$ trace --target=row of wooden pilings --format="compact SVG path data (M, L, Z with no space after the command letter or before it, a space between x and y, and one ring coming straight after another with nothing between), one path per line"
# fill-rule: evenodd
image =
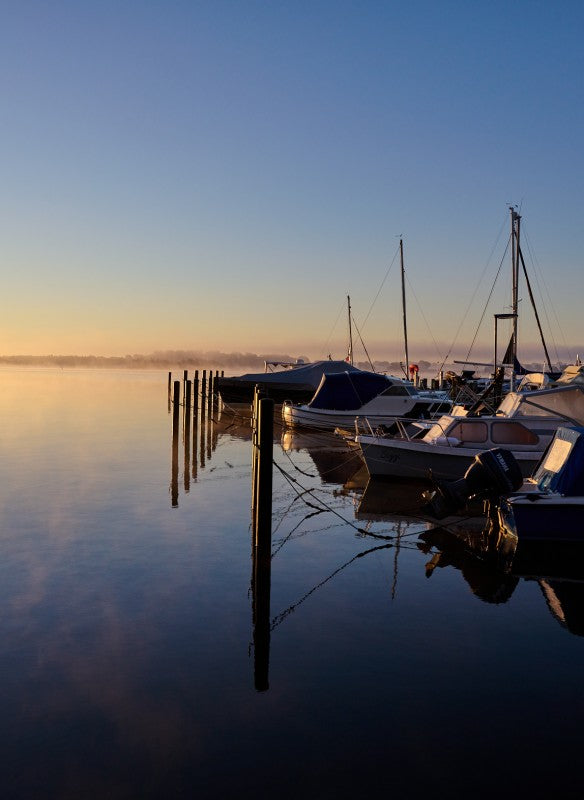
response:
M216 387L216 382L219 377L223 377L223 372L209 370L208 375L206 370L202 370L199 380L199 370L194 370L194 378L192 382L188 379L188 370L183 371L183 404L185 408L190 410L192 400L195 412L200 408L202 412L205 408L210 412L216 409L219 397ZM169 412L172 404L175 411L180 405L180 381L172 381L172 372L168 372L168 404Z
M271 563L274 415L274 401L261 395L256 386L252 407L252 477L251 488L252 574L251 579L254 658L254 684L257 691L266 691L269 687ZM181 381L172 381L171 372L168 379L168 403L173 412L172 466L171 487L172 507L178 506L179 447L182 406L185 456L185 490L188 491L191 433L191 418L193 421L193 478L196 479L196 459L197 423L201 430L201 448L204 447L205 419L212 426L214 413L218 404L217 394L214 390L214 375L210 373L208 382L204 370L200 384L197 370L192 385L185 370L183 380L181 404ZM209 432L207 436L208 445L213 438ZM200 465L204 465L203 452Z
M196 482L197 474L197 444L200 440L200 463L203 468L205 461L205 431L206 435L206 457L211 458L212 440L212 421L218 406L219 400L215 382L219 376L218 370L213 376L212 371L203 370L199 379L199 371L195 370L193 382L188 377L188 371L184 370L182 383L178 380L173 381L171 372L168 373L168 411L172 413L172 460L171 487L172 507L178 507L178 475L179 445L181 426L181 408L184 437L185 460L184 471L185 491L189 491L190 485L191 437L192 439L192 477Z

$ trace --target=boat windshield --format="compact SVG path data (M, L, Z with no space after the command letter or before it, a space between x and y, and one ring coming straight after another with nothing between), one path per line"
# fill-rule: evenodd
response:
M456 419L448 415L444 415L431 426L423 437L423 441L434 442L440 438L449 435L449 428L456 423Z

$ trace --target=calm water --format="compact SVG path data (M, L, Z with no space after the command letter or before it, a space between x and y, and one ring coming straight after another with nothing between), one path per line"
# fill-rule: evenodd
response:
M225 415L188 433L187 448L181 440L176 473L172 469L172 420L167 408L166 374L46 370L0 371L1 626L0 631L2 798L91 798L210 797L320 798L396 796L485 797L550 794L581 796L579 769L584 702L584 582L579 557L553 564L515 560L505 572L448 532L430 533L425 524L398 512L405 489L394 492L388 515L387 494L365 485L355 456L326 437L277 436L274 505L269 638L254 642L250 516L250 425Z

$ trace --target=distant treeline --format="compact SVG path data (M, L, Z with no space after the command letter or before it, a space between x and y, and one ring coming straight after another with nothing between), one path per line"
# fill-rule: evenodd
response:
M137 354L121 356L69 355L22 355L0 356L0 364L24 366L45 366L99 368L147 369L194 368L241 368L263 370L265 361L296 361L297 357L281 354L226 353L211 351L206 352L179 350L159 351L149 354ZM301 357L306 361L310 359Z
M264 361L295 362L299 360L310 362L307 356L292 356L285 354L226 353L215 351L167 350L148 354L137 354L121 356L111 356L45 355L41 356L23 355L0 356L0 365L13 365L17 366L110 369L114 368L127 369L228 369L231 373L244 372L260 372L264 370ZM397 361L373 360L373 368L379 372L385 372L402 377L404 374L402 362ZM434 378L439 368L437 364L425 360L418 360L419 375ZM360 369L371 370L371 363L363 361L356 364ZM541 370L541 364L524 364L529 369L535 371ZM443 365L444 370L453 369L457 373L462 369L457 365ZM487 374L489 370L481 369L476 372Z

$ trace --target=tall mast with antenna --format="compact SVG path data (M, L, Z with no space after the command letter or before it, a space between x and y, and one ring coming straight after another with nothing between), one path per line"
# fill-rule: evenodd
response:
M517 358L518 317L518 292L520 240L520 224L521 216L511 206L511 233L512 239L511 243L512 259L512 303L513 323L512 350L512 383L513 381L514 371Z
M349 341L347 361L353 366L353 347L352 334L351 311L350 297L348 294L347 298L348 314L348 327Z
M405 283L405 275L403 251L403 240L400 236L400 252L401 270L402 292L402 301L403 323L404 335L405 357L405 366L406 378L409 373L409 359L408 348L407 329L406 306Z

